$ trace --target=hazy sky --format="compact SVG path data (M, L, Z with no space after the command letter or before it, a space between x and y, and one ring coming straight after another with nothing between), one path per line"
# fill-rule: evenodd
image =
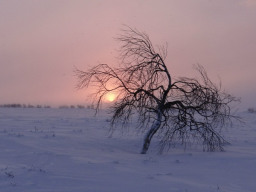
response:
M194 76L193 65L198 63L204 66L213 80L221 79L223 87L230 93L242 98L241 108L256 107L256 0L103 0L0 0L0 104L9 103L52 104L58 105L63 104L79 104L87 102L86 91L79 91L75 89L76 80L73 73L74 66L83 69L101 63L115 64L116 60L118 44L113 38L117 36L124 24L148 33L153 43L157 45L168 43L168 57L167 61L169 69L173 76Z

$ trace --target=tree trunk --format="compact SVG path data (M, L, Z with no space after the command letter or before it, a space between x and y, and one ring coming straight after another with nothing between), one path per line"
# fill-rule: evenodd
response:
M157 115L157 119L152 125L150 129L147 133L145 137L143 147L141 153L142 154L146 154L148 150L151 140L154 135L160 127L162 118L162 113L159 111Z

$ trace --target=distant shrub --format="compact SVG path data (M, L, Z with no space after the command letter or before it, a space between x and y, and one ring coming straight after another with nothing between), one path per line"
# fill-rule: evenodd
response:
M13 108L19 108L20 106L20 104L10 104L10 107Z
M66 105L62 105L58 107L60 108L58 109L68 109L70 107Z
M89 105L86 107L89 109L95 109L93 104Z
M77 108L80 109L84 109L86 107L82 105L77 105Z
M256 113L256 112L255 108L248 108L248 112L251 113Z

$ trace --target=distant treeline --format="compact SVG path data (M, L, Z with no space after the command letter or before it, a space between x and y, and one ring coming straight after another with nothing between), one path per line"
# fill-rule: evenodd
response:
M38 105L24 104L17 104L13 103L15 104L6 104L0 105L1 108L51 108L51 106L47 105Z
M84 109L86 107L83 105L62 105L58 107L61 109L65 109L69 108L73 109L76 108L80 109ZM92 108L89 106L87 106L87 108Z
M23 104L19 104L13 103L15 104L4 104L0 105L0 108L53 108L49 105L39 105ZM83 109L86 107L83 105L62 105L57 108L64 109L69 109L67 108L73 109L77 108L78 109ZM88 109L92 109L94 108L93 105L88 105L87 107Z

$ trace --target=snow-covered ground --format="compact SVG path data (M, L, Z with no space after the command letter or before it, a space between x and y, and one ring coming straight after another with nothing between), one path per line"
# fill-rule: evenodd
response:
M7 192L108 192L209 192L256 192L256 114L244 112L239 114L244 118L245 125L236 124L225 133L225 137L232 143L225 147L226 152L203 152L200 147L190 147L185 150L181 148L172 149L161 155L157 153L156 138L153 142L148 154L144 155L139 154L142 144L143 135L115 132L111 138L109 134L109 115L102 111L98 116L94 116L94 111L89 109L26 109L0 108L0 192Z

